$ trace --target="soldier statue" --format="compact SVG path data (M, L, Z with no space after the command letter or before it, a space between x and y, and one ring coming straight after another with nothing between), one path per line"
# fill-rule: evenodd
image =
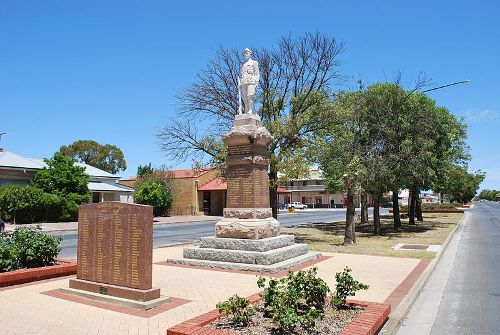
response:
M242 99L245 107L244 113L250 114L255 113L254 108L254 100L257 84L258 86L260 74L259 73L258 62L252 59L252 52L249 48L244 48L243 54L247 60L241 67L240 75L238 79L239 89L239 114L243 114L242 103Z

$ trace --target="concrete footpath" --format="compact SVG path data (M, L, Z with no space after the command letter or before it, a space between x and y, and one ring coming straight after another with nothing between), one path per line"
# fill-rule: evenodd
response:
M182 254L182 246L171 247L154 249L153 286L161 289L161 294L173 298L171 304L164 308L158 307L147 312L137 313L126 307L118 308L102 303L91 303L84 298L69 299L58 293L59 288L68 287L68 277L49 280L0 289L0 327L2 335L25 334L164 334L167 328L214 309L216 304L235 294L249 296L258 292L257 282L258 274L234 272L167 265L163 263L167 258L179 258ZM323 253L324 257L316 265L320 276L333 288L335 284L335 273L342 271L345 266L351 267L355 278L370 285L369 289L356 295L356 299L375 302L391 303L394 308L401 300L405 294L405 288L412 285L425 268L428 262L417 259L345 254Z
M460 241L463 235L464 225L461 224L449 242L429 280L416 300L402 324L397 333L399 335L425 335L430 333L439 308L444 291L449 279L450 273Z
M16 225L9 223L5 223L5 231L11 231L18 227L34 227L41 224L42 231L48 232L63 231L70 231L78 229L78 222L53 222L51 223L44 223L28 224ZM212 220L217 221L223 218L220 216L171 216L169 217L155 217L153 221L154 225L181 223L197 222L212 221Z

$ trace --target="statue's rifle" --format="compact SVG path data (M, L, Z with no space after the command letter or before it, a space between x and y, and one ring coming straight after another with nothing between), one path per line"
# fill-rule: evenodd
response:
M240 77L238 76L238 108L238 114L242 114L243 112L242 108L241 91L241 86Z

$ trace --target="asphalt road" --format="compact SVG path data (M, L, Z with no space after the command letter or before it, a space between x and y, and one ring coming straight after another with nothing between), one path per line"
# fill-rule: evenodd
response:
M500 204L492 202L477 202L473 208L467 211L464 221L448 246L425 287L413 306L397 335L416 334L420 335L429 334L437 335L458 334L500 334L500 246Z
M190 223L181 223L154 225L153 232L153 246L158 247L193 242L202 237L214 235L215 225L216 221L209 219L205 221ZM309 209L307 210L298 210L296 214L292 215L288 214L280 214L278 220L282 226L287 227L303 224L309 224L339 221L345 219L345 209L331 210ZM62 237L61 250L58 257L72 259L76 258L77 248L77 231L69 231L65 232L52 233ZM387 209L381 209L381 214L387 213Z

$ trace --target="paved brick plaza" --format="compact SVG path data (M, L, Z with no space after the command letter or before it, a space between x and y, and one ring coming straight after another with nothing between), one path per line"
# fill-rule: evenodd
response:
M247 274L169 266L154 264L153 269L153 286L160 288L163 295L179 298L178 306L154 315L135 315L127 314L127 309L111 310L46 295L41 293L68 286L69 277L13 287L0 289L0 322L2 335L17 334L165 334L166 329L183 321L214 309L216 303L237 293L243 296L249 296L259 291L256 284L257 276L253 274ZM334 273L341 271L347 265L352 268L355 278L370 285L370 290L357 294L356 299L377 302L383 302L391 296L390 300L394 300L393 291L402 284L414 269L420 269L423 265L419 259L400 258L342 254L322 253L331 257L316 264L319 270L319 274L333 289L335 282ZM156 249L153 252L154 262L161 262L169 258L177 258L182 256L182 246Z

